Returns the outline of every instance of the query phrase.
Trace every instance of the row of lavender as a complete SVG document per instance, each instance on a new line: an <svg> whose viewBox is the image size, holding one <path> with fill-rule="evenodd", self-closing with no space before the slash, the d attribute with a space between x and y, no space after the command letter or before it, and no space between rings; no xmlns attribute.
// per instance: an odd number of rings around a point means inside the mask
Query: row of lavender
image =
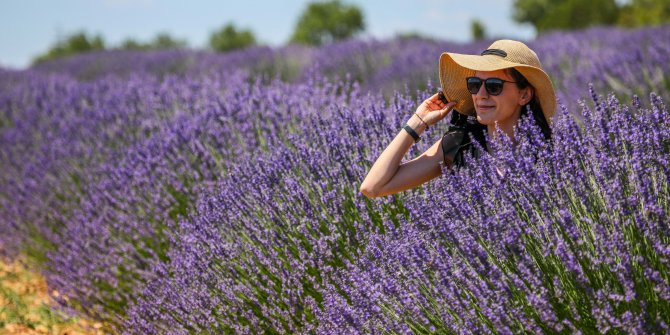
<svg viewBox="0 0 670 335"><path fill-rule="evenodd" d="M248 78L271 78L273 74L302 84L322 75L335 81L349 73L351 78L361 82L364 90L385 93L386 98L403 87L424 87L436 74L436 56L443 50L475 52L484 48L487 43L456 45L428 41L400 40L388 42L347 42L316 50L291 47L275 51L265 48L254 49L222 56L204 53L166 52L144 55L131 52L85 55L42 65L30 73L8 73L3 78L3 109L5 148L14 154L4 153L4 160L11 163L15 171L3 174L8 204L4 206L15 213L4 217L21 219L11 225L33 231L32 225L39 228L62 225L63 220L44 214L43 208L63 207L58 213L72 206L57 206L54 201L76 199L80 184L92 184L78 180L88 175L88 166L97 166L107 158L112 150L122 151L127 145L149 137L178 113L198 113L218 98L224 86L234 87L243 80L240 71L246 73ZM625 98L634 93L644 95L651 91L659 92L664 97L670 84L663 74L668 73L668 44L654 42L667 40L669 30L663 27L631 31L597 29L577 33L548 36L530 43L538 51L557 85L560 99L571 108L576 108L576 98L582 96L588 82L593 82L600 91L612 90ZM101 80L81 84L65 77L85 78L89 75ZM81 174L68 172L73 165L79 166ZM11 243L23 241L11 233ZM43 72L61 74L53 76L41 76ZM72 162L68 157L84 157ZM43 231L33 235L41 236L48 232ZM42 118L43 113L49 113L49 118ZM56 223L44 225L44 220Z"/></svg>
<svg viewBox="0 0 670 335"><path fill-rule="evenodd" d="M78 58L79 66L56 64L28 73L3 73L0 129L3 165L1 202L4 253L27 248L33 255L44 255L50 284L69 298L64 305L111 322L127 332L344 332L463 330L506 329L540 331L573 327L584 330L634 327L659 330L667 321L667 227L659 226L667 212L667 172L660 157L667 157L667 110L656 97L649 107L620 105L612 100L592 114L573 107L556 125L558 151L535 166L502 149L495 161L524 171L503 181L485 178L492 171L470 171L443 179L415 193L369 202L355 192L363 174L418 101L394 93L405 83L422 87L435 75L435 61L442 49L475 52L486 45L452 45L423 41L349 42L318 50L252 50L226 57L187 55L191 65L177 69L173 64L156 62L153 57L110 55L106 64L94 57L98 73L87 83L70 78L92 64ZM599 30L542 37L532 43L553 76L568 107L586 92L586 82L629 98L631 93L657 92L667 97L668 59L667 27L634 31ZM348 72L363 85L331 84L333 78ZM576 127L574 116L605 134L597 137ZM596 176L603 169L604 175L575 184L574 175ZM290 83L251 77L278 74ZM575 312L566 308L577 301L582 308ZM500 227L494 235L482 225ZM582 235L586 243L570 245ZM440 130L427 135L434 142Z"/></svg>
<svg viewBox="0 0 670 335"><path fill-rule="evenodd" d="M127 333L314 333L331 334L368 333L608 333L667 333L670 311L668 210L670 170L668 163L670 112L655 95L649 108L637 101L625 106L612 97L579 114L592 126L584 130L565 109L556 117L554 150L549 150L538 129L526 121L520 146L513 149L510 143L497 143L495 154L470 170L448 175L420 191L374 203L355 194L356 181L362 177L360 141L345 135L376 119L386 119L374 108L365 105L309 123L312 145L295 136L291 144L276 145L272 157L250 157L225 179L199 197L196 213L179 223L169 260L154 268L159 275L144 290L141 299L131 306L124 327ZM377 136L361 135L372 142Z"/></svg>
<svg viewBox="0 0 670 335"><path fill-rule="evenodd" d="M290 46L279 49L260 47L223 55L206 52L180 51L165 51L148 54L132 51L92 53L39 65L34 69L44 72L63 73L79 79L90 80L112 74L120 76L143 73L160 76L177 75L190 78L207 77L214 73L228 73L239 70L247 71L252 78L280 78L285 81L304 82L316 74L336 81L347 77L361 83L364 89L390 96L394 93L426 88L427 82L437 82L437 60L441 52L479 53L487 47L491 41L483 41L467 44L458 44L431 40L397 39L389 41L352 41L335 44L316 49L297 46ZM664 74L670 70L667 60L669 50L666 42L670 35L668 26L631 30L623 30L608 28L595 28L578 32L549 34L528 43L540 55L544 66L558 88L560 98L571 106L577 97L582 97L588 82L593 82L598 90L611 90L624 96L643 95L650 91L668 91L670 84Z"/></svg>

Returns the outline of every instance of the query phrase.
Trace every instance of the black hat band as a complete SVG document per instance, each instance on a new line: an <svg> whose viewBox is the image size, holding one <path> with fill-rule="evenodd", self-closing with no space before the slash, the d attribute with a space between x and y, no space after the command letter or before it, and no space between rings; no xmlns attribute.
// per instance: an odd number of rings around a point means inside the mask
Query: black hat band
<svg viewBox="0 0 670 335"><path fill-rule="evenodd" d="M481 53L482 57L484 55L494 55L499 56L505 58L507 55L508 54L504 51L500 49L487 49Z"/></svg>

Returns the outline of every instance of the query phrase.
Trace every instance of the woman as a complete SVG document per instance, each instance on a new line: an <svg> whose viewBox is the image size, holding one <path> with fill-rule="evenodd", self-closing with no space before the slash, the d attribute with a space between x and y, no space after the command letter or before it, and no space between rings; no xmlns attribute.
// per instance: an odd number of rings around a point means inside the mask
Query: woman
<svg viewBox="0 0 670 335"><path fill-rule="evenodd" d="M359 189L366 197L378 197L397 193L420 185L440 175L442 162L450 168L463 165L463 152L469 150L474 153L474 147L469 141L469 132L486 148L483 131L488 131L488 138L494 138L497 127L510 138L514 140L514 128L521 116L530 112L548 140L551 135L549 124L556 107L556 98L550 78L542 68L536 53L521 42L509 40L498 40L479 55L468 55L452 53L443 53L440 58L440 79L445 99L436 94L424 101L373 165ZM443 137L418 157L402 164L400 162L413 143L418 141L422 132L445 117L453 108L459 113L452 113L452 125Z"/></svg>

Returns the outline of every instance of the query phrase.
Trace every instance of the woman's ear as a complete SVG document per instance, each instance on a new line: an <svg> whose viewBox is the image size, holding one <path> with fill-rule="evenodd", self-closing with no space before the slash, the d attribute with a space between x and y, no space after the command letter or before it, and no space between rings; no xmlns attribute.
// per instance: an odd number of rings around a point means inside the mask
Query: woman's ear
<svg viewBox="0 0 670 335"><path fill-rule="evenodd" d="M533 97L534 93L533 87L529 86L521 90L521 94L519 100L519 105L524 105L530 102Z"/></svg>

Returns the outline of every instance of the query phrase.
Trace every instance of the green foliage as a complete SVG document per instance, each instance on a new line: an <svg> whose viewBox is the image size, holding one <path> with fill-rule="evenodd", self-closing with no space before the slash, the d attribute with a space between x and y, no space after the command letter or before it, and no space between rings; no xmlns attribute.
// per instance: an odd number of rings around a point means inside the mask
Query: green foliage
<svg viewBox="0 0 670 335"><path fill-rule="evenodd" d="M96 50L102 50L105 48L103 39L100 35L92 36L88 36L84 31L78 32L56 42L46 53L35 58L33 62L34 64L61 57Z"/></svg>
<svg viewBox="0 0 670 335"><path fill-rule="evenodd" d="M127 38L127 39L123 41L119 47L120 49L127 50L147 50L149 45L137 41L131 38Z"/></svg>
<svg viewBox="0 0 670 335"><path fill-rule="evenodd" d="M364 19L361 11L358 7L351 5L344 5L338 0L323 2L314 2L309 4L307 8L300 17L290 41L296 43L319 46L327 43L352 37L365 29Z"/></svg>
<svg viewBox="0 0 670 335"><path fill-rule="evenodd" d="M476 41L477 40L481 40L486 38L486 30L482 22L477 19L475 19L471 21L471 27L472 39Z"/></svg>
<svg viewBox="0 0 670 335"><path fill-rule="evenodd" d="M576 29L583 28L593 25L618 25L628 27L665 24L670 22L670 0L633 0L619 3L615 0L594 0L590 1L572 0L515 0L513 6L513 17L517 22L532 24L538 32L556 29Z"/></svg>
<svg viewBox="0 0 670 335"><path fill-rule="evenodd" d="M158 33L155 38L151 41L149 45L151 49L166 49L183 48L187 46L187 42L183 40L179 40L172 37L166 32Z"/></svg>
<svg viewBox="0 0 670 335"><path fill-rule="evenodd" d="M619 15L619 8L615 0L593 0L589 1L575 0L515 0L513 16L514 20L521 23L530 23L540 32L555 29L576 29L583 28L594 25L611 25L617 22Z"/></svg>
<svg viewBox="0 0 670 335"><path fill-rule="evenodd" d="M142 43L130 38L125 39L118 48L125 50L141 50L164 49L168 49L183 48L187 46L187 42L183 40L176 39L171 36L165 32L163 32L156 35L153 40L147 43Z"/></svg>
<svg viewBox="0 0 670 335"><path fill-rule="evenodd" d="M624 4L621 9L621 13L617 24L628 27L634 27L648 25L658 25L670 22L670 0L633 0L628 3Z"/></svg>
<svg viewBox="0 0 670 335"><path fill-rule="evenodd" d="M46 53L35 58L32 64L36 64L50 60L96 50L105 50L106 48L103 39L100 35L90 36L86 33L82 31L73 34L56 42ZM147 43L142 43L130 38L123 41L117 49L130 50L140 50L163 49L183 48L187 46L187 42L184 40L175 39L167 33L163 32L156 35L153 40Z"/></svg>
<svg viewBox="0 0 670 335"><path fill-rule="evenodd" d="M256 44L256 39L252 31L248 30L238 30L232 23L228 23L219 30L210 35L209 44L210 48L216 51L223 52L245 48Z"/></svg>
<svg viewBox="0 0 670 335"><path fill-rule="evenodd" d="M529 23L533 25L539 33L540 30L540 23L544 17L549 15L548 12L553 2L550 0L515 0L513 4L513 19L520 23Z"/></svg>

